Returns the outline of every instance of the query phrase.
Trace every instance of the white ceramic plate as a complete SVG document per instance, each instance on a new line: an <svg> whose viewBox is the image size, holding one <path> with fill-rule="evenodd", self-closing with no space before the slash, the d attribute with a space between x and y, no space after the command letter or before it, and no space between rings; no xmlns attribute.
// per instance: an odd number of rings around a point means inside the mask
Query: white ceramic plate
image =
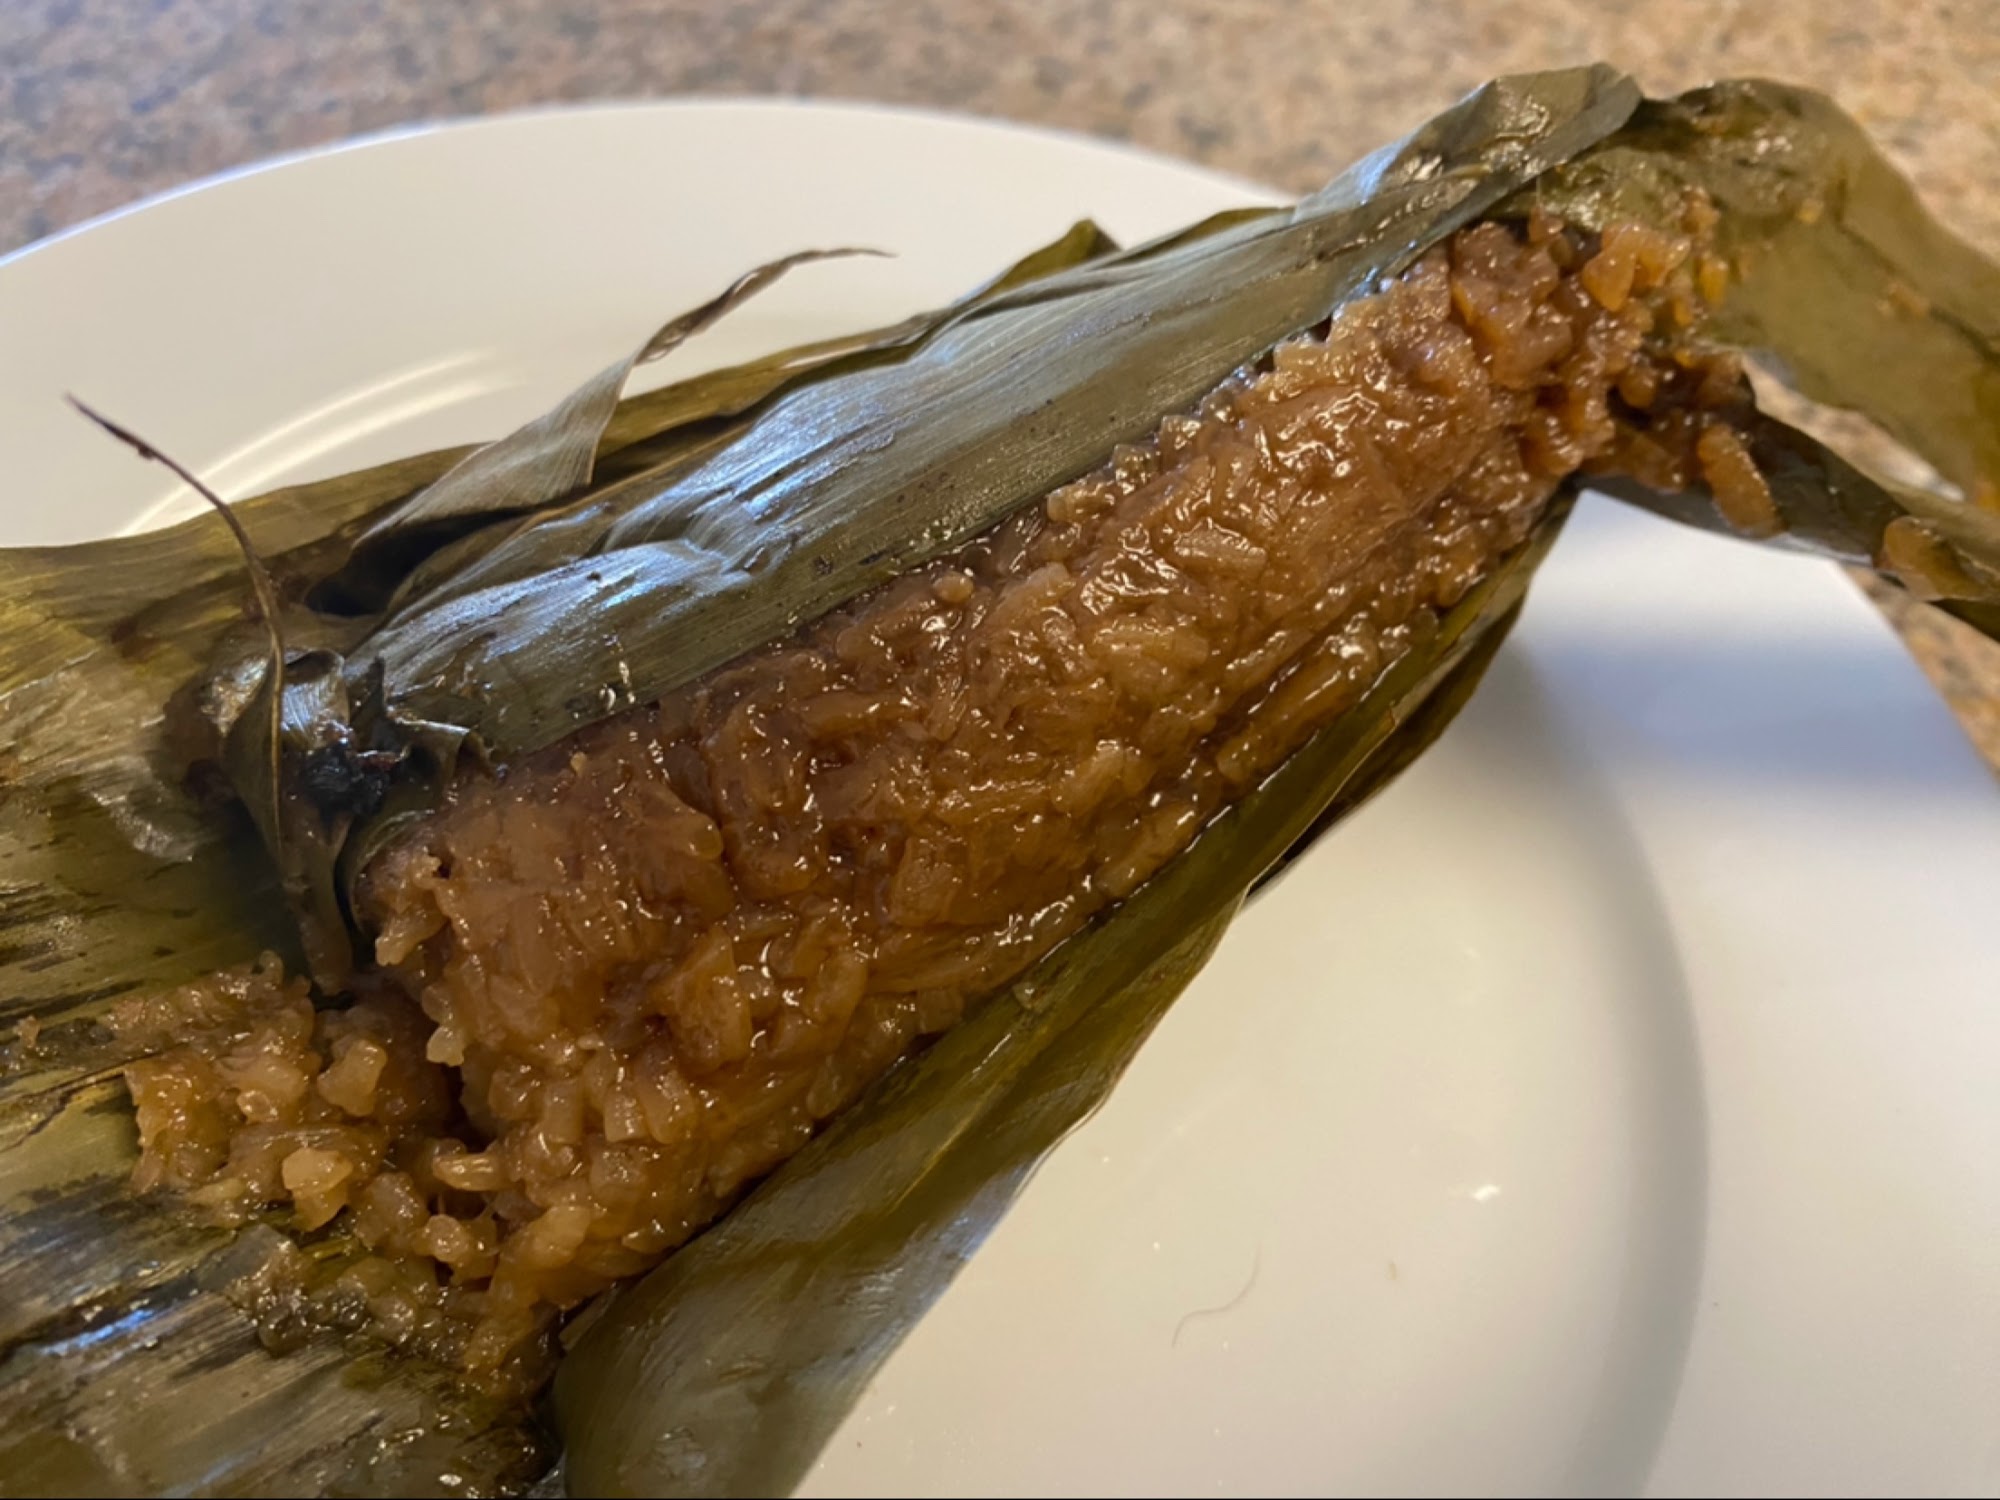
<svg viewBox="0 0 2000 1500"><path fill-rule="evenodd" d="M810 1477L811 1493L1993 1491L2000 1481L2000 810L1993 783L1885 627L1838 574L1589 504L1563 540L1491 682L1445 743L1250 910L1101 1115L1069 1141L880 1379ZM237 493L503 430L749 264L800 246L872 243L899 256L805 271L657 377L943 300L1087 212L1128 240L1264 194L1188 167L1061 136L878 109L699 103L528 115L384 139L216 182L95 224L0 264L0 541L77 539L172 514L186 499L58 405L75 389Z"/></svg>

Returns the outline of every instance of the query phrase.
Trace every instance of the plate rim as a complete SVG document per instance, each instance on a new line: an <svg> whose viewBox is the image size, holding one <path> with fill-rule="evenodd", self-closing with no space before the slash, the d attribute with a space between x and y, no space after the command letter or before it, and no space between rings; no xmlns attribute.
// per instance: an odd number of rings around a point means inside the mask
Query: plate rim
<svg viewBox="0 0 2000 1500"><path fill-rule="evenodd" d="M542 102L481 114L452 114L407 122L249 160L147 194L0 253L0 273L32 255L143 212L239 182L334 156L347 156L439 136L460 137L554 119L724 110L831 115L917 122L1004 134L1182 169L1234 191L1285 204L1299 196L1268 183L1111 136L997 116L904 103L834 95L808 97L734 92Z"/></svg>
<svg viewBox="0 0 2000 1500"><path fill-rule="evenodd" d="M354 155L424 140L471 137L501 129L529 127L550 118L666 115L743 109L799 117L830 114L953 127L1035 140L1044 144L1167 168L1252 196L1281 202L1290 197L1269 187L1125 142L1062 129L908 105L839 100L803 100L753 95L703 95L653 99L541 105L488 115L409 123L348 140L314 146L244 164L128 203L0 256L0 277L23 261L92 232L166 205L332 157ZM1937 696L1906 652L1896 670L1922 682L1924 692ZM1678 950L1685 938L1667 912L1661 911Z"/></svg>

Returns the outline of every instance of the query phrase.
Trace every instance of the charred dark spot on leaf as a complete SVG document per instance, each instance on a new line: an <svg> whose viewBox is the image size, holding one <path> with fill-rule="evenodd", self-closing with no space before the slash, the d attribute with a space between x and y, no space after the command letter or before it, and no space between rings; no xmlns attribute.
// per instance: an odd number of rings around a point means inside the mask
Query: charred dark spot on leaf
<svg viewBox="0 0 2000 1500"><path fill-rule="evenodd" d="M114 622L108 633L108 641L121 657L128 661L142 661L152 654L160 644L158 639L143 629L135 617L128 616Z"/></svg>
<svg viewBox="0 0 2000 1500"><path fill-rule="evenodd" d="M381 808L401 757L391 750L356 750L350 743L338 743L317 748L307 753L300 759L297 783L299 790L329 822L343 813L364 819Z"/></svg>
<svg viewBox="0 0 2000 1500"><path fill-rule="evenodd" d="M46 941L36 942L0 944L0 969L35 960L47 954L52 945Z"/></svg>
<svg viewBox="0 0 2000 1500"><path fill-rule="evenodd" d="M51 1025L75 1012L87 1010L139 988L141 981L126 980L117 983L54 995L11 999L0 1003L0 1025L10 1024L32 1013L43 1025L45 1034ZM109 1041L108 1033L101 1038L92 1038L94 1042Z"/></svg>
<svg viewBox="0 0 2000 1500"><path fill-rule="evenodd" d="M213 811L227 807L237 802L236 790L226 770L218 760L212 757L203 757L189 763L181 781L182 791L200 807Z"/></svg>

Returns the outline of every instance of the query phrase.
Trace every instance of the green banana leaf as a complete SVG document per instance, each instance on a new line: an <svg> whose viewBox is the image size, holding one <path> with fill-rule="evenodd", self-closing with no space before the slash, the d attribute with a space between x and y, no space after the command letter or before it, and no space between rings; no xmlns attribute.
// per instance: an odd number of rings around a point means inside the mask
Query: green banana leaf
<svg viewBox="0 0 2000 1500"><path fill-rule="evenodd" d="M1365 197L1346 179L1289 212L1257 213L1167 246L1091 263L977 307L940 329L907 358L798 391L697 469L639 476L510 535L482 559L390 615L359 649L387 666L394 711L466 727L498 755L532 750L605 713L593 694L579 703L575 684L619 684L624 695L649 701L739 653L745 638L769 638L968 539L1027 502L1100 463L1116 444L1149 436L1162 413L1190 407L1232 371L1376 282L1554 162L1605 134L1637 103L1628 82L1595 72L1551 76L1535 105L1542 128L1530 141L1516 133L1531 102L1499 86L1446 116L1368 176ZM536 641L532 682L511 665Z"/></svg>
<svg viewBox="0 0 2000 1500"><path fill-rule="evenodd" d="M124 1194L134 1138L102 1012L115 999L274 949L336 983L349 965L344 886L406 819L428 810L461 754L506 758L665 691L959 542L1078 473L1468 222L1545 202L1585 223L1677 217L1692 186L1717 202L1734 275L1714 336L1779 356L1808 395L1864 410L1973 496L1989 493L1994 476L1993 269L1937 230L1846 120L1819 96L1756 82L1645 104L1628 78L1602 67L1500 80L1294 208L1229 214L1128 252L1085 224L959 304L888 329L789 351L612 405L629 365L613 366L540 421L487 448L434 454L250 501L240 512L284 602L282 767L345 742L394 751L399 769L344 806L281 787L273 814L191 796L181 773L204 759L246 794L274 751L255 706L269 683L267 623L246 617L243 557L214 516L141 539L0 554L0 1035L30 1017L0 1063L0 1493L509 1493L530 1483L550 1451L530 1414L491 1409L416 1362L355 1355L327 1336L268 1351L236 1303L265 1236L210 1232ZM1260 875L1422 752L1476 683L1560 521L1560 513L1453 613L1439 637L1134 897L868 1097L721 1225L592 1313L557 1385L574 1486L605 1494L778 1488L795 1479L882 1357L949 1280L969 1229L997 1217L1059 1134L1099 1100ZM1794 539L1886 570L1971 618L2000 618L2000 546L1975 508L1882 485L1803 433L1737 412ZM1901 331L1939 373L1925 400L1881 391L1869 368ZM1723 530L1709 497L1624 487L1627 498ZM755 289L769 267L662 331L683 337ZM811 1286L817 1315L773 1320L770 1294ZM1788 300L1789 275L1822 279L1819 300ZM1890 283L1911 331L1874 306ZM875 1300L836 1294L872 1274Z"/></svg>

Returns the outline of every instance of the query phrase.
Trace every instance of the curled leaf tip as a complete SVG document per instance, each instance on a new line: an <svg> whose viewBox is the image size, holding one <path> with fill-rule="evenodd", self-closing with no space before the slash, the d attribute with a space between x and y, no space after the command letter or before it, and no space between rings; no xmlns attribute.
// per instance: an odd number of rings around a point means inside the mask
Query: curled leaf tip
<svg viewBox="0 0 2000 1500"><path fill-rule="evenodd" d="M754 267L741 275L717 296L668 322L655 333L633 362L645 364L662 358L695 335L713 326L729 313L800 266L827 260L858 257L893 258L893 253L873 247L838 247L800 250Z"/></svg>
<svg viewBox="0 0 2000 1500"><path fill-rule="evenodd" d="M83 416L120 441L133 448L142 459L169 462L140 437L104 415L73 393L66 392L63 399ZM201 485L190 476L188 481L200 489Z"/></svg>
<svg viewBox="0 0 2000 1500"><path fill-rule="evenodd" d="M235 538L251 576L260 607L275 634L278 628L275 588L268 571L240 519L217 493L188 468L128 428L108 417L73 393L65 393L64 399L78 412L112 437L133 449L142 460L160 463L188 485L223 518Z"/></svg>
<svg viewBox="0 0 2000 1500"><path fill-rule="evenodd" d="M268 805L258 810L260 819L267 819L273 838L280 838L282 828L280 771L286 653L275 583L238 514L208 485L184 465L131 430L109 418L71 392L64 395L69 404L88 420L133 450L143 460L162 464L190 487L224 520L242 557L260 613L267 644L267 671L262 694L265 706L268 771Z"/></svg>

